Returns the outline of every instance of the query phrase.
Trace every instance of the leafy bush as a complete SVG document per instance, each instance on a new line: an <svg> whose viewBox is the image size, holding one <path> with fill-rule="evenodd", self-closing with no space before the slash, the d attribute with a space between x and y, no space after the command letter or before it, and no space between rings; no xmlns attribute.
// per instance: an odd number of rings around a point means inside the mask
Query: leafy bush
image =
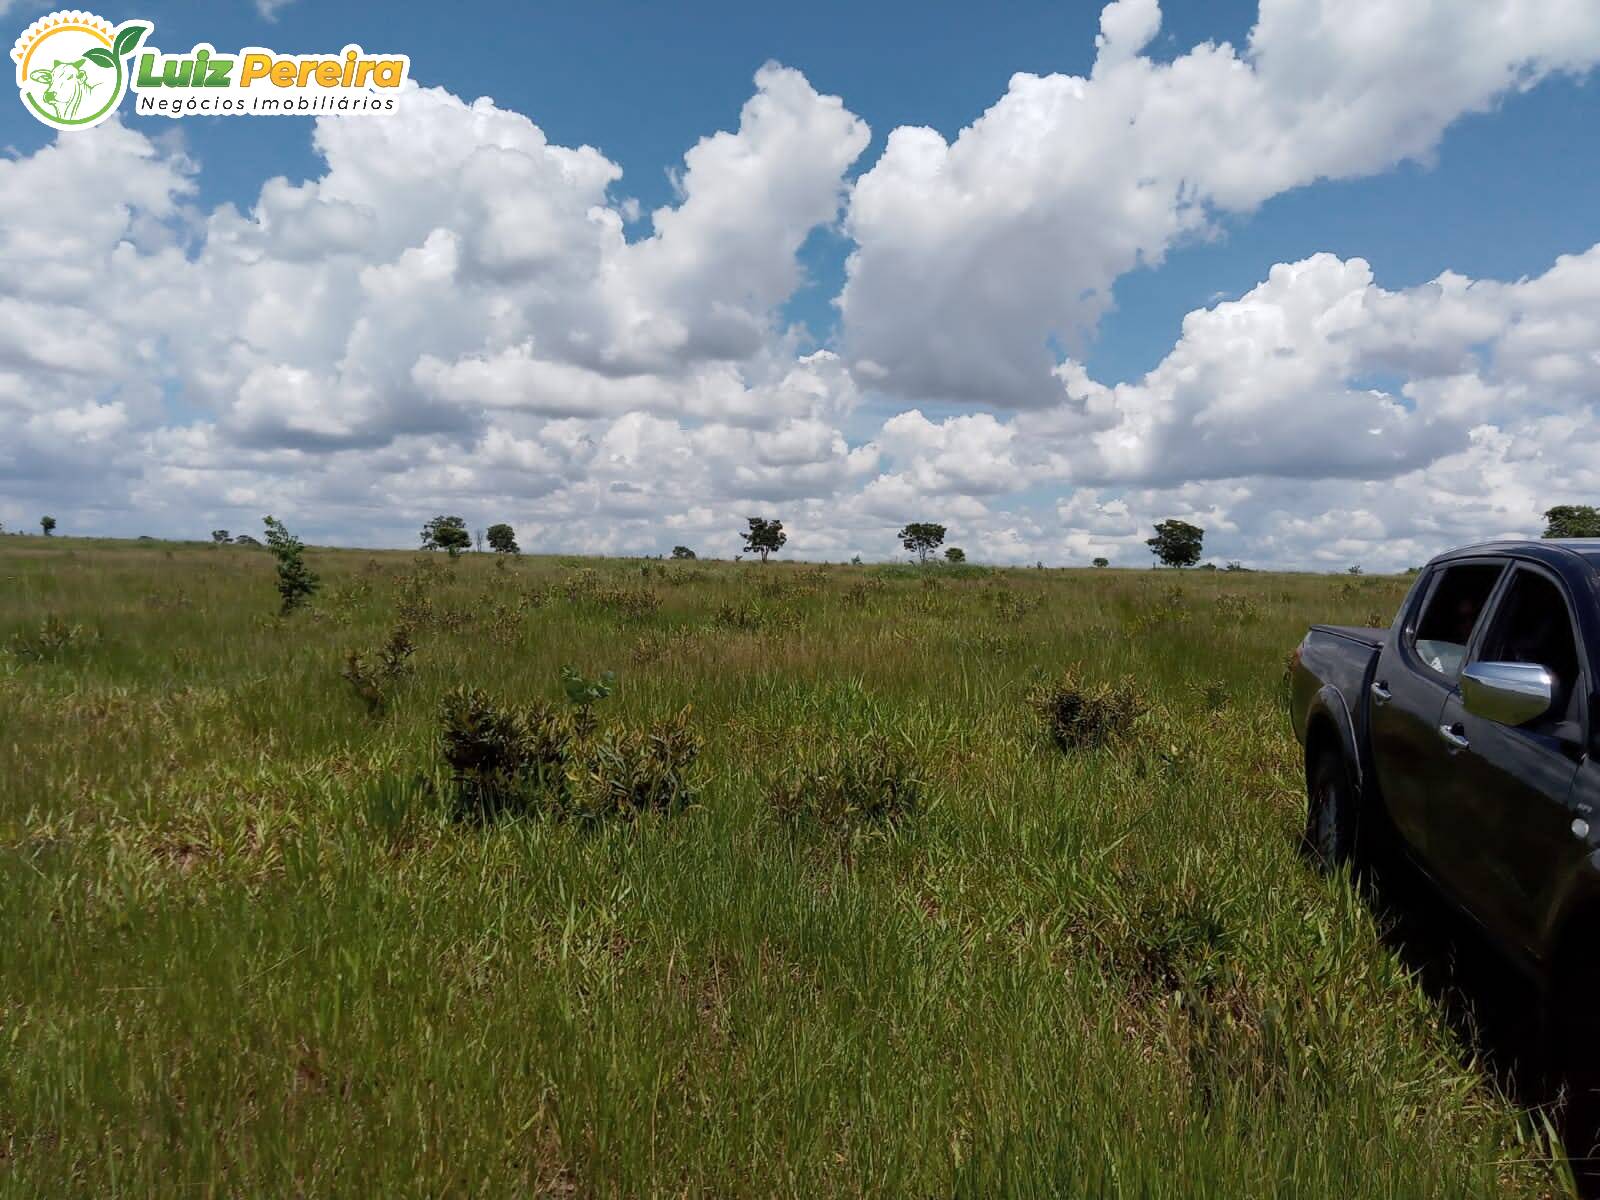
<svg viewBox="0 0 1600 1200"><path fill-rule="evenodd" d="M371 655L353 650L348 653L341 674L350 684L357 695L367 706L369 714L379 716L387 709L389 687L398 679L411 671L410 659L415 650L410 628L402 622L394 627L384 645Z"/></svg>
<svg viewBox="0 0 1600 1200"><path fill-rule="evenodd" d="M1047 736L1063 751L1100 746L1127 736L1149 706L1129 678L1113 684L1086 685L1068 670L1055 680L1036 683L1027 693L1027 702L1040 718Z"/></svg>
<svg viewBox="0 0 1600 1200"><path fill-rule="evenodd" d="M888 585L880 578L870 578L852 583L840 596L841 603L848 607L857 608L865 608L871 598L886 591Z"/></svg>
<svg viewBox="0 0 1600 1200"><path fill-rule="evenodd" d="M541 700L521 708L503 707L477 688L457 688L444 695L440 710L442 756L451 769L456 815L480 819L561 807L566 797L566 770L576 738L570 717Z"/></svg>
<svg viewBox="0 0 1600 1200"><path fill-rule="evenodd" d="M74 649L82 646L89 640L82 626L68 623L54 614L45 617L35 633L15 633L11 639L10 648L13 654L22 659L37 661L51 661L62 657Z"/></svg>
<svg viewBox="0 0 1600 1200"><path fill-rule="evenodd" d="M792 823L812 822L829 827L893 823L914 813L920 807L926 787L915 754L904 740L880 731L811 737L803 745L799 758L779 774L769 787L769 800L776 813Z"/></svg>
<svg viewBox="0 0 1600 1200"><path fill-rule="evenodd" d="M457 817L485 820L504 815L545 813L589 819L630 818L644 811L673 811L690 801L694 793L692 770L703 746L701 736L689 726L689 709L645 727L599 730L591 712L592 699L567 712L541 700L519 708L501 705L479 689L458 688L445 695L440 710L442 752L450 771ZM570 695L579 687L592 695L601 684L574 673L563 676Z"/></svg>
<svg viewBox="0 0 1600 1200"><path fill-rule="evenodd" d="M1025 594L1016 592L1004 587L995 587L990 594L990 601L996 618L1003 621L1016 621L1043 605L1044 597L1038 594Z"/></svg>
<svg viewBox="0 0 1600 1200"><path fill-rule="evenodd" d="M633 619L647 618L658 611L662 603L659 594L644 587L632 588L603 588L595 590L588 598L597 607Z"/></svg>
<svg viewBox="0 0 1600 1200"><path fill-rule="evenodd" d="M717 627L734 630L751 631L759 630L769 623L768 610L754 602L731 603L726 602L719 605L712 617L712 624Z"/></svg>
<svg viewBox="0 0 1600 1200"><path fill-rule="evenodd" d="M403 623L414 629L431 629L437 622L438 615L431 594L440 580L443 571L436 559L413 558L413 569L401 576L398 582L395 601L397 615Z"/></svg>
<svg viewBox="0 0 1600 1200"><path fill-rule="evenodd" d="M631 658L636 663L645 664L662 660L692 648L696 638L696 630L685 628L648 630L639 637L631 651Z"/></svg>
<svg viewBox="0 0 1600 1200"><path fill-rule="evenodd" d="M692 769L703 747L702 737L689 726L690 709L686 707L673 716L641 729L602 730L584 750L570 777L571 812L582 819L631 818L646 811L671 812L693 800Z"/></svg>
<svg viewBox="0 0 1600 1200"><path fill-rule="evenodd" d="M583 567L569 574L561 585L561 592L569 602L578 603L587 599L600 588L600 573L593 568Z"/></svg>
<svg viewBox="0 0 1600 1200"><path fill-rule="evenodd" d="M500 645L514 645L520 642L524 623L525 613L521 605L514 605L503 603L495 603L490 611L487 626L487 632L490 640ZM497 563L503 564L507 559L497 556Z"/></svg>
<svg viewBox="0 0 1600 1200"><path fill-rule="evenodd" d="M338 624L347 625L353 620L357 609L372 596L373 588L370 579L359 577L330 589L327 598L327 609Z"/></svg>
<svg viewBox="0 0 1600 1200"><path fill-rule="evenodd" d="M1215 601L1219 616L1234 624L1244 624L1256 620L1260 614L1259 606L1253 598L1239 593L1220 593Z"/></svg>

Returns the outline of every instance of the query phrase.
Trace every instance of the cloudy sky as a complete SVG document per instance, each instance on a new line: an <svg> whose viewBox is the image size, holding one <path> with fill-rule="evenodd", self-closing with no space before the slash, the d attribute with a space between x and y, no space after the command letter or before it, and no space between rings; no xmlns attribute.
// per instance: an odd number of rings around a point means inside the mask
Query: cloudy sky
<svg viewBox="0 0 1600 1200"><path fill-rule="evenodd" d="M743 3L393 6L263 0L233 5L152 4L105 17L153 19L155 45L335 52L347 42L411 54L414 80L392 116L338 119L133 117L58 137L8 101L0 122L0 520L15 529L52 512L62 532L203 537L215 527L252 531L272 511L312 542L408 547L433 513L514 523L524 550L653 555L679 543L731 557L744 515L781 516L797 558L894 557L901 523L936 519L977 561L1147 565L1149 525L1174 515L1204 526L1208 558L1264 567L1399 569L1464 540L1538 531L1551 503L1600 502L1600 92L1600 5L1591 0L1277 0L1159 7L1155 1L990 5L815 2L785 13ZM0 0L0 15L19 30L46 6Z"/></svg>

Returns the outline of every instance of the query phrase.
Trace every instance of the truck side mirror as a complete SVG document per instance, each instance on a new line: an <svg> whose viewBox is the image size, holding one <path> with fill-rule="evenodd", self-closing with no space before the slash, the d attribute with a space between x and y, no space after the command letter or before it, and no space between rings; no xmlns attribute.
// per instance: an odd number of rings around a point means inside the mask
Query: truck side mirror
<svg viewBox="0 0 1600 1200"><path fill-rule="evenodd" d="M1463 703L1468 712L1504 725L1519 726L1549 711L1555 691L1555 682L1548 669L1538 664L1511 662L1478 662L1465 667L1460 676Z"/></svg>

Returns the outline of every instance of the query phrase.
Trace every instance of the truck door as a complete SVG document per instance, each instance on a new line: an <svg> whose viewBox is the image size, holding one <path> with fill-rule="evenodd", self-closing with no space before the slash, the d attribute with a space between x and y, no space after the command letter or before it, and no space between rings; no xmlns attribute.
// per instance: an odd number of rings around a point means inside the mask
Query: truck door
<svg viewBox="0 0 1600 1200"><path fill-rule="evenodd" d="M1589 690L1580 643L1562 584L1540 567L1519 563L1495 603L1484 633L1472 649L1469 662L1538 663L1556 680L1550 709L1522 725L1510 726L1467 711L1459 688L1446 700L1437 733L1447 755L1429 816L1430 854L1442 883L1504 944L1531 956L1537 953L1545 914L1556 887L1589 851L1588 822L1600 823L1600 815L1575 810L1574 784L1581 756Z"/></svg>
<svg viewBox="0 0 1600 1200"><path fill-rule="evenodd" d="M1383 800L1398 831L1425 868L1429 868L1430 816L1429 798L1448 755L1438 729L1443 707L1454 686L1474 631L1507 564L1503 559L1486 558L1447 562L1435 568L1419 604L1384 643L1369 692L1370 738L1374 767Z"/></svg>

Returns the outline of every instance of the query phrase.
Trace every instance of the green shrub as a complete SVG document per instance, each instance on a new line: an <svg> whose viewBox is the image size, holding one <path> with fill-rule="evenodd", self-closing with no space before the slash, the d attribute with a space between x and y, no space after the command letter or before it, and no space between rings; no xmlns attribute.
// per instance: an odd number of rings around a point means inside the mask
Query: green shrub
<svg viewBox="0 0 1600 1200"><path fill-rule="evenodd" d="M1243 624L1255 621L1260 615L1259 605L1252 597L1238 593L1220 593L1215 601L1219 617L1232 624Z"/></svg>
<svg viewBox="0 0 1600 1200"><path fill-rule="evenodd" d="M1119 739L1130 733L1148 705L1131 680L1124 679L1114 684L1086 685L1069 670L1055 680L1037 683L1027 692L1027 703L1039 716L1046 735L1063 751L1100 746Z"/></svg>
<svg viewBox="0 0 1600 1200"><path fill-rule="evenodd" d="M375 653L369 654L352 650L348 652L341 674L375 717L387 710L389 688L398 679L411 671L410 659L415 650L409 626L402 622L394 627L385 643Z"/></svg>
<svg viewBox="0 0 1600 1200"><path fill-rule="evenodd" d="M441 747L450 771L456 816L484 820L503 815L542 814L593 819L630 818L645 811L671 812L688 803L696 793L691 772L703 746L701 736L689 726L689 709L642 728L600 729L591 706L610 692L610 672L598 680L588 680L566 667L562 681L574 706L569 712L540 700L519 708L499 704L480 689L457 688L446 695L441 704Z"/></svg>
<svg viewBox="0 0 1600 1200"><path fill-rule="evenodd" d="M1004 587L995 587L990 594L990 601L995 617L1002 621L1016 621L1043 605L1044 595L1019 593Z"/></svg>
<svg viewBox="0 0 1600 1200"><path fill-rule="evenodd" d="M81 625L69 624L57 615L45 616L36 633L28 634L19 632L10 639L10 650L19 658L36 661L53 661L86 644L89 639Z"/></svg>
<svg viewBox="0 0 1600 1200"><path fill-rule="evenodd" d="M647 630L639 637L631 651L631 658L635 663L646 664L666 659L692 648L696 638L696 630L681 628Z"/></svg>
<svg viewBox="0 0 1600 1200"><path fill-rule="evenodd" d="M541 700L521 708L505 708L477 688L457 688L444 695L440 711L442 753L450 768L456 815L481 819L560 807L566 797L566 770L576 737L570 717Z"/></svg>
<svg viewBox="0 0 1600 1200"><path fill-rule="evenodd" d="M792 823L812 822L834 828L871 824L891 824L912 815L921 805L926 788L915 754L904 740L880 731L819 735L805 740L798 758L772 781L768 793L770 804L781 817Z"/></svg>
<svg viewBox="0 0 1600 1200"><path fill-rule="evenodd" d="M872 598L886 591L888 586L882 579L875 577L854 582L840 595L840 602L849 608L864 608Z"/></svg>
<svg viewBox="0 0 1600 1200"><path fill-rule="evenodd" d="M659 594L645 587L631 588L600 588L589 594L589 600L597 607L631 619L642 619L654 615L663 604Z"/></svg>
<svg viewBox="0 0 1600 1200"><path fill-rule="evenodd" d="M615 729L602 731L583 748L581 757L571 774L571 813L584 819L631 818L643 812L671 812L691 802L695 793L691 771L704 745L700 735L689 726L690 709L686 707L673 716L641 729Z"/></svg>
<svg viewBox="0 0 1600 1200"><path fill-rule="evenodd" d="M790 609L776 607L753 601L745 601L737 603L722 603L713 613L711 623L714 627L731 631L748 632L790 629L798 627L800 619L797 613Z"/></svg>

